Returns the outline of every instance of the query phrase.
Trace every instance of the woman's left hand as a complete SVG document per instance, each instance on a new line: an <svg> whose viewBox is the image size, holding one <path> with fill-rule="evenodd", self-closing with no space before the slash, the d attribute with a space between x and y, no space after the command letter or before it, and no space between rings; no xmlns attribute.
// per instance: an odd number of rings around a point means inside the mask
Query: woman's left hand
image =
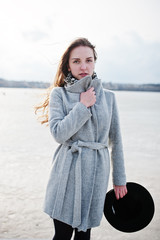
<svg viewBox="0 0 160 240"><path fill-rule="evenodd" d="M117 201L119 198L123 198L127 193L127 189L126 185L122 186L113 185L115 186L113 186L114 188L115 194Z"/></svg>

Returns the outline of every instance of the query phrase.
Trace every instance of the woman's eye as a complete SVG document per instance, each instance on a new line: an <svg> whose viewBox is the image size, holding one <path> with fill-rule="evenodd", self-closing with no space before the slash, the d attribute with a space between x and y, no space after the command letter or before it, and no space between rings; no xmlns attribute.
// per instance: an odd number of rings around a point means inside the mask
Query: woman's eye
<svg viewBox="0 0 160 240"><path fill-rule="evenodd" d="M92 59L88 59L87 62L92 62Z"/></svg>
<svg viewBox="0 0 160 240"><path fill-rule="evenodd" d="M80 61L76 60L72 63L80 63L78 62Z"/></svg>

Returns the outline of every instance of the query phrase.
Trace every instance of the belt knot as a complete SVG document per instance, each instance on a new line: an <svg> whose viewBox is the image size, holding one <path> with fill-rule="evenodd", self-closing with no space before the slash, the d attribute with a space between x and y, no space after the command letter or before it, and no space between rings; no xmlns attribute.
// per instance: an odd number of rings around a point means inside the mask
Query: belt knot
<svg viewBox="0 0 160 240"><path fill-rule="evenodd" d="M79 151L78 141L74 142L73 142L71 146L71 152L73 153Z"/></svg>

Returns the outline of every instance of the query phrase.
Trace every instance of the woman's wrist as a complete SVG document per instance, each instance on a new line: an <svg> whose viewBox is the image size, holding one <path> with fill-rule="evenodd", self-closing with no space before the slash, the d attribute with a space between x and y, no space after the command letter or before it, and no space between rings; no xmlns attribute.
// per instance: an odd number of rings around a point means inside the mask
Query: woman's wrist
<svg viewBox="0 0 160 240"><path fill-rule="evenodd" d="M81 100L80 102L85 106L88 108L87 104L85 103Z"/></svg>

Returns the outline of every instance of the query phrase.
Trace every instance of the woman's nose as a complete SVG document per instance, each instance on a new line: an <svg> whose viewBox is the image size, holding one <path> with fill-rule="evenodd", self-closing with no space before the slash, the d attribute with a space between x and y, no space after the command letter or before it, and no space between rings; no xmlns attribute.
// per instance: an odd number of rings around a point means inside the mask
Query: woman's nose
<svg viewBox="0 0 160 240"><path fill-rule="evenodd" d="M83 63L82 62L81 67L82 70L86 69L86 65L87 64Z"/></svg>

